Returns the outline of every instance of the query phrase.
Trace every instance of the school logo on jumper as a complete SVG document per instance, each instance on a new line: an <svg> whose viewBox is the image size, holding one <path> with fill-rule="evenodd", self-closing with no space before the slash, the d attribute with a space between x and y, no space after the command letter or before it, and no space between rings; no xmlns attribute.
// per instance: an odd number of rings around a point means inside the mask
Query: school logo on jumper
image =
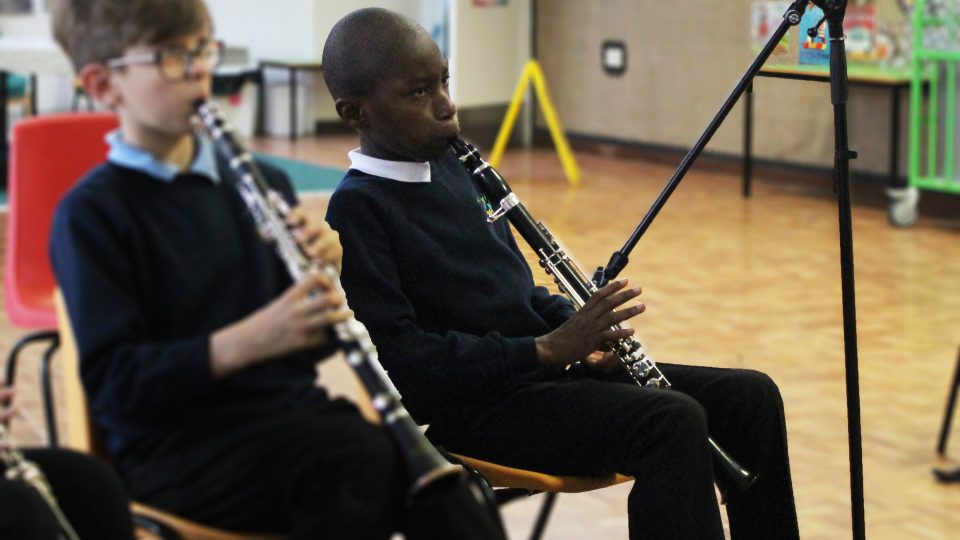
<svg viewBox="0 0 960 540"><path fill-rule="evenodd" d="M495 212L493 207L487 199L485 195L481 194L477 196L477 201L481 207L486 213L488 217L492 217Z"/></svg>

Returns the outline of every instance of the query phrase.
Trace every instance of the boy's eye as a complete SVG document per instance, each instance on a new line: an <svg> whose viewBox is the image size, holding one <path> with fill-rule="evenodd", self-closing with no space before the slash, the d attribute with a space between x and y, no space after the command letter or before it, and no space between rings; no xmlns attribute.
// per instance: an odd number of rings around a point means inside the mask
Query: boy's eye
<svg viewBox="0 0 960 540"><path fill-rule="evenodd" d="M428 93L428 89L425 87L421 87L416 89L411 92L411 95L415 97L422 97L426 95Z"/></svg>

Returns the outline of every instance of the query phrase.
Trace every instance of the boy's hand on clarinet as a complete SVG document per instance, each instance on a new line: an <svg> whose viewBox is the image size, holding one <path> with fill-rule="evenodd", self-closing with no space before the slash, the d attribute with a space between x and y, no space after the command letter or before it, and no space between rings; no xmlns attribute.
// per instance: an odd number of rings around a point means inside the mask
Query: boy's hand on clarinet
<svg viewBox="0 0 960 540"><path fill-rule="evenodd" d="M287 217L287 224L293 232L297 240L309 257L318 262L325 264L332 264L340 273L342 262L342 247L339 241L339 235L325 221L313 222L300 205L291 210Z"/></svg>
<svg viewBox="0 0 960 540"><path fill-rule="evenodd" d="M588 356L584 362L585 367L592 372L604 374L608 374L613 372L622 365L618 356L614 352L606 350L595 351Z"/></svg>
<svg viewBox="0 0 960 540"><path fill-rule="evenodd" d="M538 361L542 364L560 369L579 361L586 361L589 367L605 372L615 360L612 354L595 354L606 349L606 344L632 335L635 331L630 328L613 329L612 327L643 312L646 308L642 303L619 310L616 309L640 295L641 288L624 289L627 284L627 280L619 280L608 284L597 291L581 309L559 327L550 333L536 339Z"/></svg>
<svg viewBox="0 0 960 540"><path fill-rule="evenodd" d="M215 333L211 339L211 364L215 379L253 364L279 357L289 353L322 345L329 337L328 327L352 317L352 313L345 307L345 299L341 291L332 289L331 280L322 274L311 274L308 278L289 287L281 296L246 318Z"/></svg>

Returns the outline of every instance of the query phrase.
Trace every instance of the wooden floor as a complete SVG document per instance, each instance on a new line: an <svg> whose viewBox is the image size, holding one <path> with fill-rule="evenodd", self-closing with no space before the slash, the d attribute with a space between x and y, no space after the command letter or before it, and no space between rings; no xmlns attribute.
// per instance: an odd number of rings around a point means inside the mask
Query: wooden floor
<svg viewBox="0 0 960 540"><path fill-rule="evenodd" d="M779 384L786 404L793 474L802 538L828 540L850 538L850 500L836 208L828 179L819 184L782 183L775 178L761 178L751 200L741 199L735 175L692 171L636 248L623 275L643 287L647 312L633 324L655 358L665 361L755 368L769 373ZM935 484L930 468L937 464L934 448L945 399L960 345L960 219L921 219L916 226L902 231L888 226L883 209L856 206L854 218L867 533L871 539L957 539L960 528L960 487ZM542 219L586 270L605 263L613 250L619 249L672 173L674 168L594 155L577 155L584 176L581 188L569 188L552 150L509 151L500 169L536 217ZM547 533L548 539L626 538L626 500L629 484L585 494L561 496ZM256 141L258 149L333 166L347 166L346 151L356 145L351 136L317 139ZM17 433L23 442L38 442L39 418L32 367L23 372L22 401L28 419L19 423ZM539 502L539 497L509 505L504 512L512 539L526 538ZM18 334L0 314L0 353L4 353ZM322 217L326 196L306 198L305 205Z"/></svg>

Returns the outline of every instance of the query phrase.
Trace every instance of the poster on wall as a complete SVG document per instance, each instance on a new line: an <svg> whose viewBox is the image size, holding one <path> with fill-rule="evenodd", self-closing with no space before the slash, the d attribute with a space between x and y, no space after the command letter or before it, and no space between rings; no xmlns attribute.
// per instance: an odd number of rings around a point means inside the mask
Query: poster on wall
<svg viewBox="0 0 960 540"><path fill-rule="evenodd" d="M829 32L826 24L819 24L823 18L823 11L810 2L804 11L798 28L799 40L799 64L819 65L824 64L829 64ZM812 28L817 28L812 31L814 35L809 35Z"/></svg>
<svg viewBox="0 0 960 540"><path fill-rule="evenodd" d="M876 46L877 26L876 6L870 3L852 5L848 6L845 15L843 28L846 36L845 48L849 60L880 60Z"/></svg>
<svg viewBox="0 0 960 540"><path fill-rule="evenodd" d="M493 7L506 6L509 0L473 0L473 5L476 7Z"/></svg>
<svg viewBox="0 0 960 540"><path fill-rule="evenodd" d="M767 43L778 27L792 2L780 0L773 1L764 0L753 2L751 10L751 43L753 52L758 53ZM774 49L769 60L770 63L787 63L790 59L790 41L788 35L784 35Z"/></svg>
<svg viewBox="0 0 960 540"><path fill-rule="evenodd" d="M32 0L0 0L0 15L23 14L28 14L32 13Z"/></svg>
<svg viewBox="0 0 960 540"><path fill-rule="evenodd" d="M421 2L420 6L419 21L422 26L427 29L445 57L449 55L448 9L446 0L427 0Z"/></svg>

